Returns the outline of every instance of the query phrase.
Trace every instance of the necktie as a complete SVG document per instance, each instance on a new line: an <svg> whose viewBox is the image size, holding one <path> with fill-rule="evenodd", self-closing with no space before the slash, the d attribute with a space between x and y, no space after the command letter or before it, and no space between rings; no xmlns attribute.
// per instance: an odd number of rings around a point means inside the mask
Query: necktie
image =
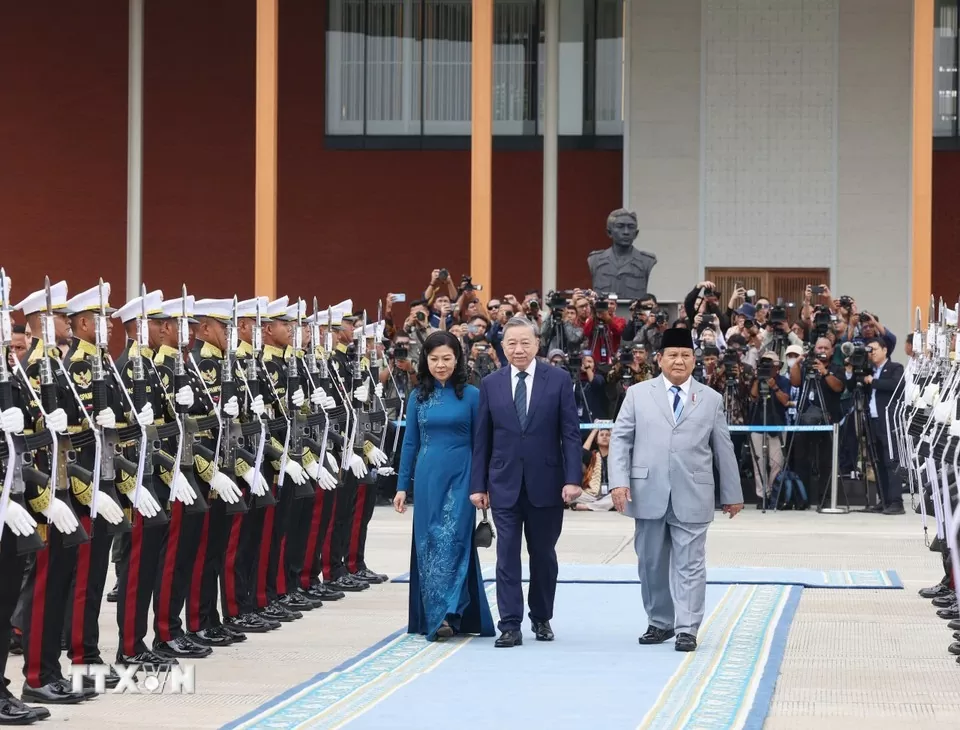
<svg viewBox="0 0 960 730"><path fill-rule="evenodd" d="M683 409L683 404L680 396L681 388L675 385L670 388L670 392L674 394L673 406L673 410L675 421L675 423L678 423Z"/></svg>
<svg viewBox="0 0 960 730"><path fill-rule="evenodd" d="M514 395L514 400L517 414L520 422L521 428L525 428L527 412L527 391L525 381L528 373L520 371L517 376L518 380Z"/></svg>

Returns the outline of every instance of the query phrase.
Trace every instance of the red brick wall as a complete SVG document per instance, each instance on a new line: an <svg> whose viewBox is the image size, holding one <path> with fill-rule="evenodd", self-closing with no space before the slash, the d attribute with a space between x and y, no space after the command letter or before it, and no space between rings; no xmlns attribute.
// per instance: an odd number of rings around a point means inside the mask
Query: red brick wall
<svg viewBox="0 0 960 730"><path fill-rule="evenodd" d="M942 296L952 306L960 295L960 151L936 151L933 158L932 280L932 291L938 298Z"/></svg>

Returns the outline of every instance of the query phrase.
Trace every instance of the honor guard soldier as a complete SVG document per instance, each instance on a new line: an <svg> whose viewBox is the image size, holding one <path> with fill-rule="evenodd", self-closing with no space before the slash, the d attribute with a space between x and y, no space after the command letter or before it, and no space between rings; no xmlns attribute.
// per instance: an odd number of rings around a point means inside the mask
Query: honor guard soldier
<svg viewBox="0 0 960 730"><path fill-rule="evenodd" d="M37 553L23 586L22 633L24 683L21 699L48 704L75 704L95 695L91 689L74 694L71 682L63 677L59 661L64 620L76 565L79 523L63 492L67 487L65 473L60 473L58 442L67 431L68 416L61 403L67 404L67 386L59 367L60 352L56 341L70 338L69 321L66 315L67 286L64 281L30 294L14 308L23 312L33 335L27 360L26 381L30 394L26 432L35 433L45 428L54 434L54 443L38 456L38 467L50 475L50 486L41 490L35 498L27 500L28 507L39 523L40 533L47 532L47 547Z"/></svg>
<svg viewBox="0 0 960 730"><path fill-rule="evenodd" d="M162 579L160 568L167 542L169 522L166 512L168 502L192 504L197 497L184 473L174 467L181 437L175 423L175 404L192 405L195 395L190 388L184 388L173 395L173 405L166 386L173 387L173 378L151 362L153 358L162 359L161 352L169 337L169 321L166 316L161 290L133 298L113 315L123 324L127 338L125 349L116 363L129 396L133 398L138 377L144 378L146 395L157 417L150 436L161 444L160 451L150 454L155 470L146 475L142 499L149 509L132 513L132 531L119 537L125 544L118 562L118 596L117 617L119 636L117 663L164 666L169 660L151 651L145 643L150 607L161 587Z"/></svg>
<svg viewBox="0 0 960 730"><path fill-rule="evenodd" d="M10 622L17 605L28 554L44 548L44 542L38 531L42 529L26 507L25 500L36 500L42 490L49 490L49 476L38 472L25 458L33 456L25 441L26 405L29 401L29 394L15 372L10 371L7 360L12 338L10 291L12 282L0 270L0 453L0 468L10 492L8 505L0 527L4 531L0 540L0 725L24 725L51 716L45 707L28 707L10 693L5 675L6 663L10 647Z"/></svg>
<svg viewBox="0 0 960 730"><path fill-rule="evenodd" d="M202 570L206 547L203 541L208 530L207 513L189 512L181 502L175 502L172 509L167 547L163 556L161 572L161 587L155 600L155 627L154 652L168 658L200 658L210 655L211 649L192 640L183 630L180 615L186 605L189 620L196 624L199 614L200 586L192 581L195 570ZM202 408L211 415L216 415L220 392L220 364L226 344L226 324L230 321L231 300L201 299L194 302L195 342L190 355L190 365L198 375L203 387ZM218 469L214 452L202 441L194 444L194 481L204 502L220 499L233 503L239 501L242 495L235 483Z"/></svg>
<svg viewBox="0 0 960 730"><path fill-rule="evenodd" d="M288 393L286 351L291 342L292 329L285 316L289 307L288 296L269 302L262 330L264 347L262 355L261 388L272 423L283 424L274 434L269 448L268 477L277 504L266 508L260 555L258 560L256 593L257 605L267 617L280 622L288 622L302 617L301 610L309 610L313 605L301 599L287 597L281 602L280 597L285 595L281 589L285 587L285 577L281 568L283 561L282 551L289 526L296 487L306 485L309 478L303 467L295 458L290 458L287 423L290 408L301 408L306 398L299 387Z"/></svg>
<svg viewBox="0 0 960 730"><path fill-rule="evenodd" d="M227 358L235 357L232 385L229 381L225 387L235 393L226 401L232 404L228 407L221 407L221 414L229 419L228 426L232 435L240 430L236 443L247 447L242 457L238 449L236 473L246 483L251 499L247 512L232 514L223 575L222 600L226 628L251 633L262 633L280 628L280 621L267 616L257 603L257 587L260 564L266 572L266 553L269 549L269 541L262 550L261 544L268 507L272 519L275 502L264 472L271 440L261 382L259 358L263 347L261 321L270 305L267 296L234 303L233 321L230 327L237 339L235 352L226 351ZM232 336L227 345L233 346Z"/></svg>
<svg viewBox="0 0 960 730"><path fill-rule="evenodd" d="M114 313L108 303L110 284L100 283L66 302L73 336L65 358L69 378L68 387L75 400L75 408L68 409L68 430L75 435L72 440L77 463L88 475L68 475L74 509L90 539L77 547L77 564L64 627L68 656L74 665L104 664L99 649L99 618L106 582L115 527L126 521L117 497L114 482L118 480L115 447L119 444L118 427L124 426L127 418L123 407L122 390L109 366L109 356L105 349L108 335L107 315ZM146 422L153 422L153 412L149 405L137 417ZM114 687L120 679L112 669L106 678L107 686ZM129 469L134 473L125 475L131 490L135 484L136 469ZM85 683L93 687L93 677L85 677Z"/></svg>

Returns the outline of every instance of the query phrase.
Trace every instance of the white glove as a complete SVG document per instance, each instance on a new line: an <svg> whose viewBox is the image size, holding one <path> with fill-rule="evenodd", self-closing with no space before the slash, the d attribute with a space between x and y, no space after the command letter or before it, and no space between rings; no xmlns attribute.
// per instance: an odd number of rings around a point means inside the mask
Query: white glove
<svg viewBox="0 0 960 730"><path fill-rule="evenodd" d="M367 470L366 466L362 458L361 458L355 454L351 454L348 459L347 467L358 479L366 476Z"/></svg>
<svg viewBox="0 0 960 730"><path fill-rule="evenodd" d="M25 508L16 502L12 500L8 503L7 511L5 517L5 523L14 535L21 537L25 537L31 535L35 530L37 523Z"/></svg>
<svg viewBox="0 0 960 730"><path fill-rule="evenodd" d="M63 534L70 534L76 531L79 523L69 506L58 498L53 498L47 507L41 512L47 519L57 530Z"/></svg>
<svg viewBox="0 0 960 730"><path fill-rule="evenodd" d="M303 485L307 480L307 473L301 465L292 459L288 458L284 467L284 471L293 481L297 485Z"/></svg>
<svg viewBox="0 0 960 730"><path fill-rule="evenodd" d="M374 445L369 451L367 455L368 461L375 467L379 467L388 463L389 459L385 453Z"/></svg>
<svg viewBox="0 0 960 730"><path fill-rule="evenodd" d="M396 474L395 470L391 467L379 467L377 471L378 476L384 476L388 477Z"/></svg>
<svg viewBox="0 0 960 730"><path fill-rule="evenodd" d="M116 420L115 415L111 409L107 408L102 410L95 415L95 422L100 428L107 429L116 429Z"/></svg>
<svg viewBox="0 0 960 730"><path fill-rule="evenodd" d="M296 408L300 408L305 401L305 396L301 388L298 387L296 391L291 395L291 401Z"/></svg>
<svg viewBox="0 0 960 730"><path fill-rule="evenodd" d="M174 501L178 501L186 505L192 505L196 499L196 495L191 485L187 479L182 473L178 473L171 490L171 497Z"/></svg>
<svg viewBox="0 0 960 730"><path fill-rule="evenodd" d="M907 382L905 388L905 399L909 404L913 405L919 396L920 391L918 385L912 382Z"/></svg>
<svg viewBox="0 0 960 730"><path fill-rule="evenodd" d="M242 495L239 488L232 480L221 472L217 472L210 483L211 489L216 491L219 496L227 503L232 504L238 503Z"/></svg>
<svg viewBox="0 0 960 730"><path fill-rule="evenodd" d="M59 434L63 433L67 430L68 420L65 412L62 408L58 408L46 416L46 428L54 434Z"/></svg>
<svg viewBox="0 0 960 730"><path fill-rule="evenodd" d="M123 520L124 516L122 508L107 494L101 491L97 496L97 507L98 515L103 517L105 521L112 525L119 525Z"/></svg>
<svg viewBox="0 0 960 730"><path fill-rule="evenodd" d="M367 383L365 383L354 390L353 394L353 398L362 403L366 403L369 399L369 387Z"/></svg>
<svg viewBox="0 0 960 730"><path fill-rule="evenodd" d="M232 396L227 402L223 404L222 410L225 415L230 418L236 418L239 414L239 406L237 396Z"/></svg>
<svg viewBox="0 0 960 730"><path fill-rule="evenodd" d="M936 399L939 394L940 388L939 384L927 385L923 390L922 395L923 400L927 406L933 406Z"/></svg>
<svg viewBox="0 0 960 730"><path fill-rule="evenodd" d="M337 461L331 452L327 452L326 457L327 463L330 468L331 472L338 472L340 468Z"/></svg>
<svg viewBox="0 0 960 730"><path fill-rule="evenodd" d="M0 430L11 434L23 432L24 427L24 418L22 413L18 408L12 407L0 412Z"/></svg>
<svg viewBox="0 0 960 730"><path fill-rule="evenodd" d="M378 382L374 389L375 396L378 398L382 398L383 392L383 384Z"/></svg>
<svg viewBox="0 0 960 730"><path fill-rule="evenodd" d="M255 496L265 496L268 490L267 483L263 476L250 467L241 477L248 485Z"/></svg>
<svg viewBox="0 0 960 730"><path fill-rule="evenodd" d="M265 405L262 394L258 396L250 401L250 409L254 414L258 416L262 416L265 412Z"/></svg>
<svg viewBox="0 0 960 730"><path fill-rule="evenodd" d="M956 412L956 399L951 399L946 401L938 401L934 407L934 419L940 423L951 423Z"/></svg>
<svg viewBox="0 0 960 730"><path fill-rule="evenodd" d="M316 461L311 463L306 469L307 474L317 482L321 488L328 491L337 488L337 483L336 479L332 474L322 467L320 462Z"/></svg>
<svg viewBox="0 0 960 730"><path fill-rule="evenodd" d="M151 404L147 403L136 417L137 422L141 427L151 425L154 423L155 418L153 409Z"/></svg>
<svg viewBox="0 0 960 730"><path fill-rule="evenodd" d="M175 402L179 405L190 408L194 405L195 397L192 389L188 386L184 386L175 394Z"/></svg>
<svg viewBox="0 0 960 730"><path fill-rule="evenodd" d="M323 388L317 387L312 391L310 398L312 404L317 405L321 405L327 396L327 395Z"/></svg>
<svg viewBox="0 0 960 730"><path fill-rule="evenodd" d="M146 488L141 488L139 497L135 503L134 506L143 517L147 519L154 517L160 512L160 506L157 501ZM131 492L131 499L132 499L135 492Z"/></svg>
<svg viewBox="0 0 960 730"><path fill-rule="evenodd" d="M955 437L960 437L960 420L955 420L950 424L949 431L949 435Z"/></svg>

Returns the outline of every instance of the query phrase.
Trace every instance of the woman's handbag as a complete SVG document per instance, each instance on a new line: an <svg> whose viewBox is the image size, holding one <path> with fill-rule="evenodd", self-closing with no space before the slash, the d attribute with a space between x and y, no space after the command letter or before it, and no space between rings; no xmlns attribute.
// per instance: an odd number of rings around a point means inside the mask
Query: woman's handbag
<svg viewBox="0 0 960 730"><path fill-rule="evenodd" d="M495 535L491 525L488 520L487 515L487 511L484 507L482 511L482 519L475 528L474 537L475 546L479 548L487 548L491 547Z"/></svg>

